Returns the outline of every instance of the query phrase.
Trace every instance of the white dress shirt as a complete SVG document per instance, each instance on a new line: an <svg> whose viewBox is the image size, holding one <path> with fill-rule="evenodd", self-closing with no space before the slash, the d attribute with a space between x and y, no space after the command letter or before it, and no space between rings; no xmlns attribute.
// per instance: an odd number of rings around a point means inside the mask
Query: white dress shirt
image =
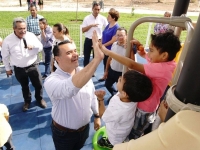
<svg viewBox="0 0 200 150"><path fill-rule="evenodd" d="M111 52L112 50L113 52L118 54L122 56L125 56L126 52L126 48L125 50L124 46L121 46L116 43L118 42L114 42L111 48ZM118 72L122 72L123 69L123 65L114 59L112 59L110 65L110 66L112 69L113 70Z"/></svg>
<svg viewBox="0 0 200 150"><path fill-rule="evenodd" d="M112 145L118 144L123 142L129 134L130 133L133 126L134 125L135 113L137 105L137 103L133 102L122 102L116 93L111 99L109 104L102 117L103 121L105 122L107 134L109 140Z"/></svg>
<svg viewBox="0 0 200 150"><path fill-rule="evenodd" d="M0 147L2 147L7 141L12 132L11 126L10 125L6 119L5 116L9 116L8 107L7 109L6 105L2 104L0 104Z"/></svg>
<svg viewBox="0 0 200 150"><path fill-rule="evenodd" d="M38 39L33 33L27 32L26 31L26 35L24 37L26 40L27 45L29 45L33 46L33 49L29 50L27 48L23 48L25 47L24 44L23 39L19 39L15 34L16 33L12 33L5 38L2 45L2 52L3 62L5 66L6 71L12 70L10 66L22 67L21 68L29 66L33 64L37 59L37 53L40 51L42 51L43 47L41 43Z"/></svg>
<svg viewBox="0 0 200 150"><path fill-rule="evenodd" d="M86 16L83 21L82 25L82 29L84 27L86 27L92 24L98 24L98 26L96 27L92 27L86 32L85 33L85 37L91 39L92 39L93 31L96 30L98 38L99 39L103 38L102 37L102 33L103 29L104 28L106 27L108 23L106 17L103 16L99 14L98 15L96 18L91 14L87 16Z"/></svg>
<svg viewBox="0 0 200 150"><path fill-rule="evenodd" d="M44 86L47 93L49 97L52 102L52 112L51 114L54 121L60 125L72 129L78 129L83 126L89 123L92 115L93 113L96 114L99 112L98 109L98 104L97 99L94 93L95 91L94 85L92 81L93 80L89 80L87 84L81 88L79 88L75 87L72 81L72 76L68 73L61 70L59 66L56 64L56 71L52 73L49 77L47 77L44 83ZM78 72L82 69L80 67L76 67L76 72Z"/></svg>

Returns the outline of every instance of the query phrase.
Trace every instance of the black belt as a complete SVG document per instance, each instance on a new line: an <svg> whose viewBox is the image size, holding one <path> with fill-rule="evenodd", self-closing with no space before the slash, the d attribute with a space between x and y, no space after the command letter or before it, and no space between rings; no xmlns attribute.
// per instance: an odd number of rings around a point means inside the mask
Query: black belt
<svg viewBox="0 0 200 150"><path fill-rule="evenodd" d="M62 126L57 123L53 120L54 121L52 121L54 126L60 130L67 132L80 132L84 130L88 124L87 124L84 126L83 126L80 128L76 130L74 129L70 129Z"/></svg>
<svg viewBox="0 0 200 150"><path fill-rule="evenodd" d="M86 39L91 40L93 39L91 39L86 37ZM99 40L101 40L100 38Z"/></svg>
<svg viewBox="0 0 200 150"><path fill-rule="evenodd" d="M26 67L20 67L14 66L15 68L26 69L30 68L31 67L36 65L37 63L36 62Z"/></svg>
<svg viewBox="0 0 200 150"><path fill-rule="evenodd" d="M34 35L39 36L41 34L36 34Z"/></svg>

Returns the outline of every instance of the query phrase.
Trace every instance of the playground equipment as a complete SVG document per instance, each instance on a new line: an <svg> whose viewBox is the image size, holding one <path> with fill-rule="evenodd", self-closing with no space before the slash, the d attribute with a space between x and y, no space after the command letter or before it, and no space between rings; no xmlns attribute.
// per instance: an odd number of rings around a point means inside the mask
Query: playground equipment
<svg viewBox="0 0 200 150"><path fill-rule="evenodd" d="M95 134L92 141L93 146L94 150L108 150L110 149L99 147L101 146L98 146L97 142L100 137L107 137L106 129L104 125L103 127L100 128Z"/></svg>
<svg viewBox="0 0 200 150"><path fill-rule="evenodd" d="M126 143L118 144L114 146L113 150L200 150L200 132L199 128L200 120L200 113L198 112L193 111L189 110L185 110L178 113L165 123L162 123L159 127L159 128L148 134L136 140L132 140Z"/></svg>

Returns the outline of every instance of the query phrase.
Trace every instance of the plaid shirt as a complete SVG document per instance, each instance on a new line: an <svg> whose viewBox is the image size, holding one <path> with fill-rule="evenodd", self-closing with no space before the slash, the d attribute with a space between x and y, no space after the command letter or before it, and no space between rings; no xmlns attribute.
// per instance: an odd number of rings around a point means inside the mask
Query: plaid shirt
<svg viewBox="0 0 200 150"><path fill-rule="evenodd" d="M37 14L36 18L33 18L32 15L31 15L26 18L27 24L27 31L34 33L35 35L39 35L41 32L39 25L39 19L44 18L43 16Z"/></svg>

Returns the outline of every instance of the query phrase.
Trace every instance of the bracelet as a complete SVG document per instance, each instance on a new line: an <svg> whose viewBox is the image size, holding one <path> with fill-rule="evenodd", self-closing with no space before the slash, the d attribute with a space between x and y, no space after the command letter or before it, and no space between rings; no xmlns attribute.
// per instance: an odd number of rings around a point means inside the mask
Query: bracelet
<svg viewBox="0 0 200 150"><path fill-rule="evenodd" d="M104 99L100 100L97 98L98 101L104 101Z"/></svg>
<svg viewBox="0 0 200 150"><path fill-rule="evenodd" d="M94 115L94 118L100 118L100 116L98 115Z"/></svg>

